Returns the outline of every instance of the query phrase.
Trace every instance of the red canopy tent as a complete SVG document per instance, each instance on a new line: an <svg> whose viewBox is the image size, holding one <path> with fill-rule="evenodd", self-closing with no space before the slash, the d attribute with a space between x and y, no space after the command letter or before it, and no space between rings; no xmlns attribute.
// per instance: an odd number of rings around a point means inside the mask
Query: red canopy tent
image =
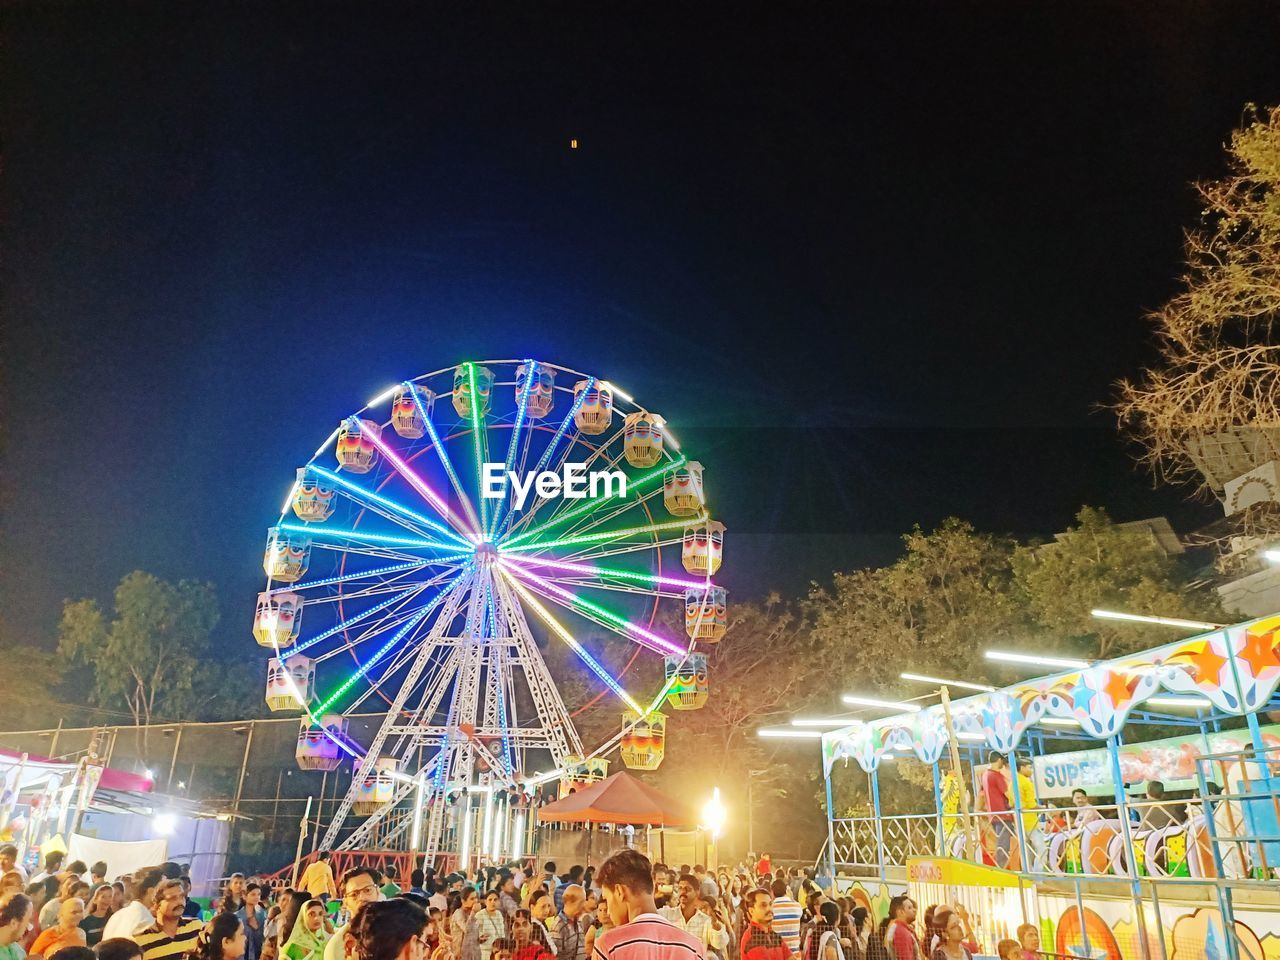
<svg viewBox="0 0 1280 960"><path fill-rule="evenodd" d="M600 782L540 808L537 812L539 822L569 822L623 824L675 827L692 827L698 824L698 814L683 802L639 781L622 770Z"/></svg>

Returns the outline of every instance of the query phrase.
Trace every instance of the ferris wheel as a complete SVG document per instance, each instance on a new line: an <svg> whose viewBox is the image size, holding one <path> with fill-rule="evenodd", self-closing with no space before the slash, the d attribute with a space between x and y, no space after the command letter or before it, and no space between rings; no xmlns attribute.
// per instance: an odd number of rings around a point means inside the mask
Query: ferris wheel
<svg viewBox="0 0 1280 960"><path fill-rule="evenodd" d="M663 759L668 709L698 709L708 698L707 657L696 646L718 642L727 630L726 593L711 580L722 562L724 527L707 512L702 465L681 450L665 421L606 380L537 360L466 361L395 385L343 420L295 476L277 522L267 531L265 588L258 596L253 632L259 644L271 650L265 699L272 710L302 710L296 758L303 769L331 771L352 763L352 782L326 829L323 846L353 849L371 846L436 853L519 854L519 828L498 826L489 799L559 777L562 783L601 778L615 749L629 769L655 770ZM566 644L595 689L617 702L622 721L605 743L583 744L538 645ZM627 646L627 664L642 656L663 657L665 682L655 691L628 691L623 670L611 670L581 642L588 636ZM663 600L684 605L684 634L662 628L656 615ZM353 716L381 715L373 735L353 733Z"/></svg>

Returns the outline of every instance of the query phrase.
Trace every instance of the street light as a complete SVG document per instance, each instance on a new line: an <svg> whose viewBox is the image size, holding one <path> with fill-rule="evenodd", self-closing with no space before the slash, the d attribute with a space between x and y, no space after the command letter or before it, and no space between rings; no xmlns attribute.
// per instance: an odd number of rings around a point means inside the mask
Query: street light
<svg viewBox="0 0 1280 960"><path fill-rule="evenodd" d="M904 672L899 675L901 679L937 685L954 687L982 692L994 692L997 688L993 686L964 681L942 679L925 675Z"/></svg>
<svg viewBox="0 0 1280 960"><path fill-rule="evenodd" d="M922 709L919 705L905 702L893 702L855 695L843 695L841 699L843 703L851 705L877 707L894 710L900 710L908 712L918 712Z"/></svg>
<svg viewBox="0 0 1280 960"><path fill-rule="evenodd" d="M1221 629L1227 625L1216 623L1178 618L1133 614L1102 609L1093 609L1090 614L1096 618L1149 624L1172 627L1181 629L1202 630L1207 631Z"/></svg>
<svg viewBox="0 0 1280 960"><path fill-rule="evenodd" d="M986 659L996 661L1058 668L1063 669L1086 669L1092 665L1091 661L1076 659L1034 655L1002 651L987 650L985 654Z"/></svg>

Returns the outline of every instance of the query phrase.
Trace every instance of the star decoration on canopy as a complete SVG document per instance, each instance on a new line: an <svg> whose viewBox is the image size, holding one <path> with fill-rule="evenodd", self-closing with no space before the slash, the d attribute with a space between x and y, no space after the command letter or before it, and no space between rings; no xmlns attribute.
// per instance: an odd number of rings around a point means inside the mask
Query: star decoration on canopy
<svg viewBox="0 0 1280 960"><path fill-rule="evenodd" d="M1242 646L1237 655L1238 660L1248 665L1253 678L1258 678L1268 669L1280 667L1280 649L1277 632L1273 630L1265 633L1246 632Z"/></svg>
<svg viewBox="0 0 1280 960"><path fill-rule="evenodd" d="M1204 641L1195 646L1178 652L1168 659L1186 661L1191 665L1194 678L1197 684L1215 685L1219 683L1222 668L1228 661L1214 650L1210 641Z"/></svg>

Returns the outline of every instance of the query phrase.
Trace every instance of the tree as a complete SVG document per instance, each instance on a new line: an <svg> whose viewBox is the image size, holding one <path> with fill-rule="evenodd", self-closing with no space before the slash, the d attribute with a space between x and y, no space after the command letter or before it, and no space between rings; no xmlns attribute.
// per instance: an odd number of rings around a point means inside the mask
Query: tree
<svg viewBox="0 0 1280 960"><path fill-rule="evenodd" d="M1280 109L1248 106L1248 125L1234 132L1228 150L1229 174L1225 178L1196 185L1203 207L1200 225L1185 235L1187 265L1183 290L1150 317L1159 338L1160 361L1138 380L1121 382L1116 409L1122 424L1144 447L1146 460L1162 480L1200 479L1201 485L1213 490L1242 471L1229 465L1233 451L1252 447L1263 462L1280 455L1280 228Z"/></svg>
<svg viewBox="0 0 1280 960"><path fill-rule="evenodd" d="M1181 559L1169 555L1152 536L1114 524L1105 510L1086 506L1077 513L1076 524L1054 543L1018 548L1011 559L1015 583L1034 620L1042 628L1037 637L1042 649L1057 649L1102 660L1172 640L1166 627L1101 620L1090 615L1096 608L1218 621L1224 616L1212 592L1192 588L1190 575Z"/></svg>
<svg viewBox="0 0 1280 960"><path fill-rule="evenodd" d="M109 622L95 599L66 601L59 629L58 653L70 664L90 664L94 667L92 699L101 706L123 706L139 727L155 720L179 719L192 705L193 684L208 652L209 638L219 619L213 585L184 581L174 585L138 570L124 577L115 590L113 619Z"/></svg>
<svg viewBox="0 0 1280 960"><path fill-rule="evenodd" d="M928 694L928 688L899 678L903 670L959 680L984 678L986 671L981 651L1011 636L1023 636L1033 628L1012 591L1010 561L1014 548L1012 540L976 532L970 523L949 517L927 534L918 527L903 537L904 555L888 566L835 574L830 588L814 586L807 603L813 623L812 637L829 669L829 702L839 691L860 692L879 699L909 699ZM882 808L915 808L921 790L932 786L932 772L922 765L908 762L893 765L894 774L881 779ZM838 778L837 809L864 808L869 790L862 776Z"/></svg>

